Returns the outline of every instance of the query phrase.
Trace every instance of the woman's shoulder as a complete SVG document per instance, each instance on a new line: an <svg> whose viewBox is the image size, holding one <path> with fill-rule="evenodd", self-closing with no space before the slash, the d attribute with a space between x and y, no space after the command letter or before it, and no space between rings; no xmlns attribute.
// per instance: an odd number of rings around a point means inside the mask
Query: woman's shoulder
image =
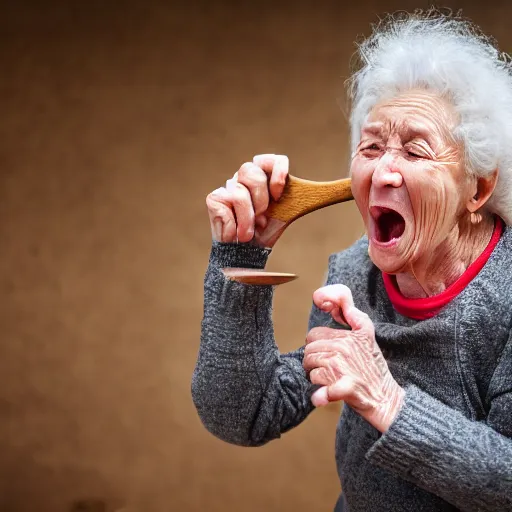
<svg viewBox="0 0 512 512"><path fill-rule="evenodd" d="M503 247L504 252L512 253L512 226L508 225L505 225L503 230L503 234L502 235L501 240Z"/></svg>
<svg viewBox="0 0 512 512"><path fill-rule="evenodd" d="M508 297L509 300L512 301L512 273L510 270L510 262L512 259L512 226L505 226L501 238L492 252L483 268L480 272L477 281L480 286L484 280L493 287L495 294L501 291L502 298Z"/></svg>
<svg viewBox="0 0 512 512"><path fill-rule="evenodd" d="M368 255L368 237L365 235L349 247L341 251L331 254L329 258L328 273L327 284L340 283L348 284L361 278L368 275L368 273L374 266Z"/></svg>

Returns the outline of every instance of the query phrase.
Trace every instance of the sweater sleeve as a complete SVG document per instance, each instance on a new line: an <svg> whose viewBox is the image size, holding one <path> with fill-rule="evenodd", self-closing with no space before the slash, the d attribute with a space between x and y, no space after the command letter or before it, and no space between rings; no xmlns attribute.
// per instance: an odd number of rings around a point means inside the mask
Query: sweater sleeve
<svg viewBox="0 0 512 512"><path fill-rule="evenodd" d="M464 511L501 512L512 508L512 336L503 353L490 384L489 397L490 408L486 422L472 421L414 386L407 387L403 407L388 431L382 435L367 453L367 458L373 463L394 473L428 491L435 494Z"/></svg>
<svg viewBox="0 0 512 512"><path fill-rule="evenodd" d="M263 268L270 251L247 244L228 244L214 242L204 282L204 311L199 352L192 379L192 397L199 416L206 429L219 438L227 442L244 446L258 446L278 437L304 420L313 408L310 399L312 387L302 366L303 348L281 355L274 340L272 317L273 286L246 285L227 279L222 272L222 267Z"/></svg>

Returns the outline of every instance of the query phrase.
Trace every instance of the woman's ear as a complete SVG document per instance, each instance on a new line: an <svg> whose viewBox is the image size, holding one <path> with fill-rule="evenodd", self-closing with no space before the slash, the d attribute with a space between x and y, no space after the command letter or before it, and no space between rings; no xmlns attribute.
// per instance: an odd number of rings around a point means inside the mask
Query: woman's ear
<svg viewBox="0 0 512 512"><path fill-rule="evenodd" d="M473 189L474 195L467 201L467 208L470 213L474 213L483 207L492 194L496 186L498 175L498 170L496 169L491 175L484 177L477 177L475 180Z"/></svg>

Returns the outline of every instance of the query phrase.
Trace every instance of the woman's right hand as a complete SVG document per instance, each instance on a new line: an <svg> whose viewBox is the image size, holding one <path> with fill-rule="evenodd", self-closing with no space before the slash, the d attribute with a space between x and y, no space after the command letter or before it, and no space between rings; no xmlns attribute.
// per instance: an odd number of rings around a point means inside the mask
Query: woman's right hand
<svg viewBox="0 0 512 512"><path fill-rule="evenodd" d="M278 201L282 195L289 169L289 161L286 155L262 154L254 157L252 162L245 162L230 180L226 181L226 186L217 189L210 193L206 199L213 239L222 242L248 242L253 241L257 245L271 247L275 242L274 236L270 243L265 237L268 220L266 213L270 199Z"/></svg>

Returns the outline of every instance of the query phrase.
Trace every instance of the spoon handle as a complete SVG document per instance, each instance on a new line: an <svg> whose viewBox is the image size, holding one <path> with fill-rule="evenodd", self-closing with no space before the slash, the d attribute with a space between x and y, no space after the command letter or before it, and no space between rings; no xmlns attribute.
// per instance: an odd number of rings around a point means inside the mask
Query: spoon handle
<svg viewBox="0 0 512 512"><path fill-rule="evenodd" d="M271 201L266 213L267 217L274 218L283 222L288 225L298 218L319 209L335 204L353 199L351 188L351 178L325 182L312 181L299 178L289 175L282 195L279 201Z"/></svg>

